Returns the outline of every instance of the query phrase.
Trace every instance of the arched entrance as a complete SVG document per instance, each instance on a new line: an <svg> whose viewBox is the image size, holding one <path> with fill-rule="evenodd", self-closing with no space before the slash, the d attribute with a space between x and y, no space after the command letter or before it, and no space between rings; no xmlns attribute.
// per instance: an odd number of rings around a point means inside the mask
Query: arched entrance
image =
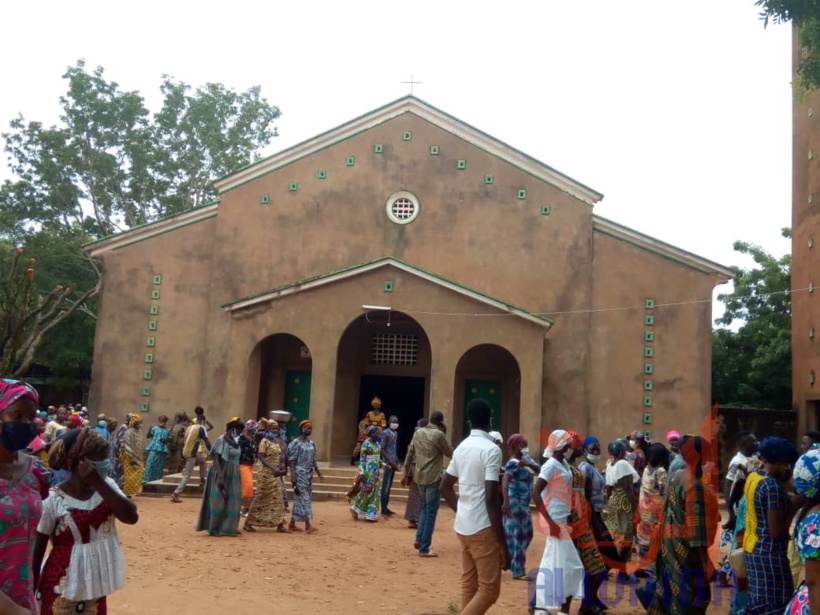
<svg viewBox="0 0 820 615"><path fill-rule="evenodd" d="M457 440L470 434L465 410L467 405L472 399L481 398L486 399L493 409L493 429L500 432L506 438L519 430L520 390L520 368L515 358L508 350L493 344L482 344L472 348L462 355L456 367L454 394L454 427L461 429L461 434L456 434ZM536 438L539 434L527 434L531 438Z"/></svg>
<svg viewBox="0 0 820 615"><path fill-rule="evenodd" d="M430 392L431 349L427 334L416 320L404 313L392 311L372 311L352 320L339 340L331 453L332 458L349 462L356 440L358 422L369 412L371 399L376 395L382 399L382 409L388 417L395 414L400 422L398 449L399 457L403 460L417 420L427 415Z"/></svg>
<svg viewBox="0 0 820 615"><path fill-rule="evenodd" d="M312 370L312 361L309 348L302 340L292 334L278 333L267 337L258 343L252 352L250 359L249 398L253 399L255 394L257 401L255 407L256 417L268 417L271 410L284 409L292 413L291 421L288 427L288 438L292 439L298 436L298 423L302 420L309 418Z"/></svg>

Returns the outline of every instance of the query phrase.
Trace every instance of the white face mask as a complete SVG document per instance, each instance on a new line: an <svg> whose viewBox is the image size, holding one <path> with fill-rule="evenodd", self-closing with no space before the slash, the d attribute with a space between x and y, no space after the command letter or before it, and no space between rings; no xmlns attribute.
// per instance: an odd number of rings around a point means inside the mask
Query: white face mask
<svg viewBox="0 0 820 615"><path fill-rule="evenodd" d="M638 446L638 445L637 441L633 440L630 440L629 443L630 446L633 450L637 448Z"/></svg>
<svg viewBox="0 0 820 615"><path fill-rule="evenodd" d="M521 452L523 456L529 456L530 454L529 448L527 447L525 447L521 449Z"/></svg>
<svg viewBox="0 0 820 615"><path fill-rule="evenodd" d="M602 455L598 454L593 454L589 453L585 456L589 461L594 463L598 461Z"/></svg>
<svg viewBox="0 0 820 615"><path fill-rule="evenodd" d="M392 423L391 422L390 427L392 430L397 430L399 427L399 423Z"/></svg>

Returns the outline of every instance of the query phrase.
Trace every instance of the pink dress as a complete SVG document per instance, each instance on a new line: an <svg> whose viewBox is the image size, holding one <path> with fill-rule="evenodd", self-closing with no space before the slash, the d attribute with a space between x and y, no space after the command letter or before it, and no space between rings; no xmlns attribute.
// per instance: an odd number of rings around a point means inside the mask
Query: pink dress
<svg viewBox="0 0 820 615"><path fill-rule="evenodd" d="M42 500L49 494L48 472L39 460L29 457L30 469L19 480L11 481L0 478L0 552L3 556L0 560L0 590L19 606L37 612L32 575L32 550L42 509Z"/></svg>

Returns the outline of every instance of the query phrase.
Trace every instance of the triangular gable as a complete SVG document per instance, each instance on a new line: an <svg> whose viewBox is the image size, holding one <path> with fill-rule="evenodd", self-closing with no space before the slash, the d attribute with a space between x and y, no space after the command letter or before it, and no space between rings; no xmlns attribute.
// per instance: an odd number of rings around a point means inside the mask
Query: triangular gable
<svg viewBox="0 0 820 615"><path fill-rule="evenodd" d="M602 199L603 195L538 160L413 96L407 96L276 154L251 164L214 182L219 193L223 193L294 162L406 113L411 113L425 120L529 174L586 203L593 205Z"/></svg>
<svg viewBox="0 0 820 615"><path fill-rule="evenodd" d="M517 316L547 329L552 326L553 321L507 302L463 285L395 258L384 257L372 261L368 261L339 270L298 281L223 304L222 308L229 312L239 311L262 303L269 302L297 293L331 284L355 276L389 266L400 270L506 313Z"/></svg>

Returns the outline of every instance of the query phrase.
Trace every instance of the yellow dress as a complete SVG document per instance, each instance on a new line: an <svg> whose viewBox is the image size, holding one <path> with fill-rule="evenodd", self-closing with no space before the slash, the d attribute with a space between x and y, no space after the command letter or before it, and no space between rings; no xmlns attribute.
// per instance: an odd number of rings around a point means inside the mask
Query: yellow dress
<svg viewBox="0 0 820 615"><path fill-rule="evenodd" d="M123 465L124 470L123 487L123 493L128 496L137 494L141 489L144 470L144 458L145 440L142 434L135 428L129 427L124 437L120 455Z"/></svg>

